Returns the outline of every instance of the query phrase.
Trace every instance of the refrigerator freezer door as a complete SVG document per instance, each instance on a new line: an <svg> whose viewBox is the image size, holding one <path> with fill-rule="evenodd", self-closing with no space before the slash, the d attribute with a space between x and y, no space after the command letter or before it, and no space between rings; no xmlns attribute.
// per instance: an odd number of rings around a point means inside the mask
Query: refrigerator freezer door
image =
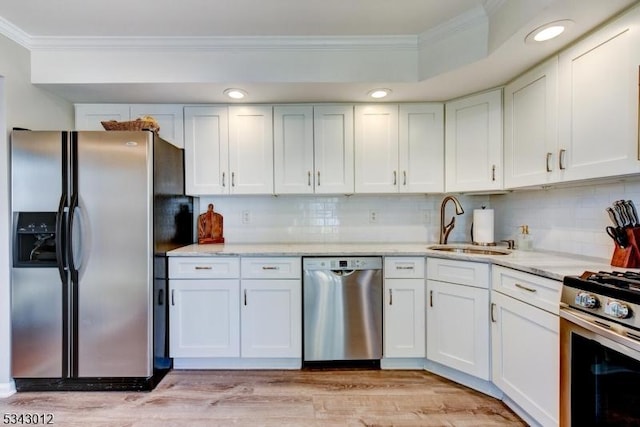
<svg viewBox="0 0 640 427"><path fill-rule="evenodd" d="M152 134L148 132L80 132L72 135L72 150L77 168L73 179L79 207L72 212L73 233L74 249L78 271L72 274L77 300L77 355L74 369L79 377L149 377L153 374L152 351L152 311L150 307L152 296L152 236Z"/></svg>
<svg viewBox="0 0 640 427"><path fill-rule="evenodd" d="M63 335L63 297L66 284L61 281L61 275L57 267L34 266L12 268L11 298L12 374L14 378L57 378L65 375L67 371L65 348L67 341ZM45 132L13 131L11 138L11 207L13 214L14 252L16 252L19 237L17 233L18 212L45 212L55 215L58 209L65 181L63 175L66 147L63 147L63 132ZM32 224L36 229L42 225Z"/></svg>

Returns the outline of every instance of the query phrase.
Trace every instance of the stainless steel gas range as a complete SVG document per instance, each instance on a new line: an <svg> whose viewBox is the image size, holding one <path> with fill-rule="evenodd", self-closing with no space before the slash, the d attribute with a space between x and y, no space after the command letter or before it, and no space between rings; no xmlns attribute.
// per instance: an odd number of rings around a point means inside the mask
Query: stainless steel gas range
<svg viewBox="0 0 640 427"><path fill-rule="evenodd" d="M625 270L625 272L586 272L580 276L568 276L564 278L560 314L561 387L560 416L562 426L623 426L640 425L640 335L640 273Z"/></svg>

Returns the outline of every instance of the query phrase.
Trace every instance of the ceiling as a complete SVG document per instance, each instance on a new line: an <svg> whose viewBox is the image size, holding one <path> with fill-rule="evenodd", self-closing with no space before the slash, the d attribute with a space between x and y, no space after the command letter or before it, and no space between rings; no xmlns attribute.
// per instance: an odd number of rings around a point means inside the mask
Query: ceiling
<svg viewBox="0 0 640 427"><path fill-rule="evenodd" d="M231 85L245 89L250 94L245 102L366 102L366 92L375 87L390 87L393 92L385 101L394 102L444 100L501 85L560 49L624 9L639 2L632 0L290 0L55 0L1 0L0 5L0 32L31 49L69 46L70 42L94 42L101 39L118 40L121 45L155 41L205 40L210 43L233 40L267 40L271 43L296 41L298 49L339 40L412 41L420 48L442 37L456 37L470 21L465 17L482 15L487 23L486 52L452 66L428 73L415 73L415 78L394 78L379 80L369 78L308 81L300 78L288 78L285 71L278 81L231 79L203 81L155 82L128 81L93 83L56 82L44 84L46 88L74 102L172 102L181 103L228 102L221 92ZM537 45L524 44L524 36L536 27L550 21L571 18L575 23L561 39ZM445 56L463 55L464 46L450 44Z"/></svg>

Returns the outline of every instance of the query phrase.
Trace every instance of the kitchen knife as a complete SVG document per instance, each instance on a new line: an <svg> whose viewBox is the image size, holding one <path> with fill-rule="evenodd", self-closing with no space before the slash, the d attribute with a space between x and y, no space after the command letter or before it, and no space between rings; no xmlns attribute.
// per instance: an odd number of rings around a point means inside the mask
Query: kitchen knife
<svg viewBox="0 0 640 427"><path fill-rule="evenodd" d="M640 219L638 218L638 214L634 204L632 200L626 200L626 205L631 216L632 220L633 226L639 226L640 224Z"/></svg>
<svg viewBox="0 0 640 427"><path fill-rule="evenodd" d="M616 201L613 206L618 216L621 227L625 228L629 224L629 220L626 215L625 210L621 204L620 201Z"/></svg>
<svg viewBox="0 0 640 427"><path fill-rule="evenodd" d="M607 226L606 229L607 234L613 239L620 248L625 248L628 242L626 234L623 228L617 227Z"/></svg>
<svg viewBox="0 0 640 427"><path fill-rule="evenodd" d="M615 227L620 227L621 225L614 211L611 207L607 207L606 210L611 220Z"/></svg>

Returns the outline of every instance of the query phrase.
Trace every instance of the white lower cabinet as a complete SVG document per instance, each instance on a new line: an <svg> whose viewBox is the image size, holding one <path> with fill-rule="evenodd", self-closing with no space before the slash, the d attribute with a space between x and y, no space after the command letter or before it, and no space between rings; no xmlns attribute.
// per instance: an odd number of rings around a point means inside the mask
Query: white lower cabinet
<svg viewBox="0 0 640 427"><path fill-rule="evenodd" d="M302 340L301 259L297 257L254 258L250 257L170 257L169 262L170 314L170 356L174 358L174 366L180 368L299 368L301 364Z"/></svg>
<svg viewBox="0 0 640 427"><path fill-rule="evenodd" d="M559 418L559 319L557 313L545 310L540 307L548 307L549 291L555 287L558 302L561 283L556 281L500 267L493 266L493 290L491 295L492 345L492 375L494 384L504 393L506 403L513 402L536 422L543 426L557 426ZM510 296L500 290L512 293ZM554 312L558 309L555 303Z"/></svg>
<svg viewBox="0 0 640 427"><path fill-rule="evenodd" d="M170 284L170 356L175 358L186 357L238 357L240 353L240 316L239 295L240 281L231 279L171 279Z"/></svg>
<svg viewBox="0 0 640 427"><path fill-rule="evenodd" d="M489 335L489 270L487 264L471 262L429 258L427 264L427 359L453 369L483 380L490 380L489 357L490 342Z"/></svg>
<svg viewBox="0 0 640 427"><path fill-rule="evenodd" d="M421 257L412 257L408 258L398 257L386 257L385 261L384 298L384 332L384 346L383 353L385 358L425 358L425 340L424 336L425 324L424 304L425 288L424 267L425 259Z"/></svg>

